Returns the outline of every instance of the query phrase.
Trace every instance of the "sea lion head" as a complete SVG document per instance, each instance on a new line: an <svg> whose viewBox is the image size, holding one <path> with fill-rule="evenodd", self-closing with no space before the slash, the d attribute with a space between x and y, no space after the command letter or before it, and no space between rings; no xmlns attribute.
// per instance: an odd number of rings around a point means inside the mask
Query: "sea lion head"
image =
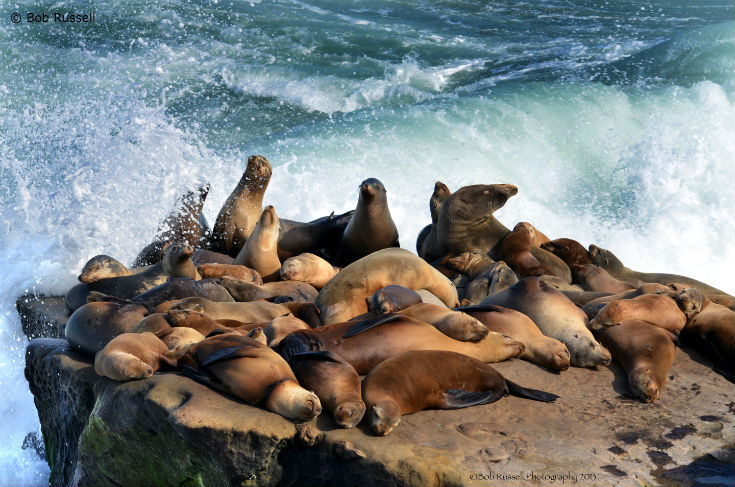
<svg viewBox="0 0 735 487"><path fill-rule="evenodd" d="M638 398L647 403L652 402L659 396L660 390L659 386L652 376L650 370L638 368L629 374L629 385L632 393Z"/></svg>
<svg viewBox="0 0 735 487"><path fill-rule="evenodd" d="M369 422L372 429L377 435L384 436L388 435L401 421L401 412L399 406L392 400L386 400L375 403L371 408L370 413Z"/></svg>
<svg viewBox="0 0 735 487"><path fill-rule="evenodd" d="M127 268L113 257L106 255L97 255L88 261L84 266L78 278L79 281L85 283L92 283L102 279L121 276L130 274Z"/></svg>
<svg viewBox="0 0 735 487"><path fill-rule="evenodd" d="M514 285L519 282L518 277L512 269L503 261L498 261L490 274L491 279L489 289L490 293L501 290Z"/></svg>
<svg viewBox="0 0 735 487"><path fill-rule="evenodd" d="M611 355L609 351L598 342L592 338L580 336L575 332L574 337L581 345L574 348L571 353L571 363L578 367L582 367L593 368L598 365L609 365L611 361Z"/></svg>
<svg viewBox="0 0 735 487"><path fill-rule="evenodd" d="M344 428L351 428L357 425L363 417L366 409L364 402L360 400L361 401L346 401L338 405L333 414L334 418L338 425Z"/></svg>
<svg viewBox="0 0 735 487"><path fill-rule="evenodd" d="M688 320L701 311L703 304L704 306L705 296L698 290L692 287L683 289L676 294L674 298L680 308L685 314Z"/></svg>
<svg viewBox="0 0 735 487"><path fill-rule="evenodd" d="M447 264L449 268L465 274L472 274L472 272L477 266L486 264L489 265L493 264L494 262L489 256L481 252L464 252L455 257L448 259Z"/></svg>
<svg viewBox="0 0 735 487"><path fill-rule="evenodd" d="M488 328L481 322L475 318L463 312L451 313L451 317L458 320L458 326L454 327L458 333L458 335L452 338L470 342L476 342L486 337L489 332Z"/></svg>
<svg viewBox="0 0 735 487"><path fill-rule="evenodd" d="M601 267L613 276L617 276L623 271L624 267L623 263L610 251L591 244L589 247L589 254L591 263Z"/></svg>
<svg viewBox="0 0 735 487"><path fill-rule="evenodd" d="M378 179L374 178L370 178L363 181L360 186L360 199L365 199L365 201L371 201L375 199L380 195L385 195L386 191L385 187Z"/></svg>
<svg viewBox="0 0 735 487"><path fill-rule="evenodd" d="M175 242L166 247L163 253L162 266L165 273L173 277L178 277L182 276L181 272L182 268L180 266L188 259L190 259L194 252L194 248L186 243L179 242Z"/></svg>
<svg viewBox="0 0 735 487"><path fill-rule="evenodd" d="M260 155L253 155L248 158L247 166L242 178L242 181L249 182L263 182L267 185L270 179L272 172L271 166L268 160L264 157Z"/></svg>
<svg viewBox="0 0 735 487"><path fill-rule="evenodd" d="M466 186L460 189L447 198L442 210L446 207L448 214L459 219L472 221L488 218L495 211L503 207L507 200L518 192L518 187L508 184L493 184L491 185L476 185Z"/></svg>
<svg viewBox="0 0 735 487"><path fill-rule="evenodd" d="M303 421L308 421L314 418L320 414L322 409L319 399L314 393L303 388L293 379L285 379L273 386L266 400L266 408L287 418Z"/></svg>
<svg viewBox="0 0 735 487"><path fill-rule="evenodd" d="M270 205L263 209L259 222L262 227L266 229L275 227L277 229L280 225L279 219L276 213L274 206Z"/></svg>
<svg viewBox="0 0 735 487"><path fill-rule="evenodd" d="M451 192L447 186L447 185L442 182L438 181L435 184L434 190L430 199L429 206L430 204L430 214L432 215L432 219L437 218L440 208L443 203L451 194Z"/></svg>

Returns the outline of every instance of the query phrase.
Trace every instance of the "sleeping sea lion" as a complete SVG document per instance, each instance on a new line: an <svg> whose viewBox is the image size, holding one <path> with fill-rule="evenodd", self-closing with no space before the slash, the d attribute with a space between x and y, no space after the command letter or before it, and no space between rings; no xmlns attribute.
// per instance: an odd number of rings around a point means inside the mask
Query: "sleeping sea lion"
<svg viewBox="0 0 735 487"><path fill-rule="evenodd" d="M419 303L398 311L398 314L411 317L417 320L430 324L449 337L462 341L478 341L488 335L488 329L482 323L470 315L463 312L454 311L443 306L427 303Z"/></svg>
<svg viewBox="0 0 735 487"><path fill-rule="evenodd" d="M265 302L216 302L203 298L196 297L182 299L179 303L173 306L169 311L192 309L196 309L215 320L230 319L244 322L245 323L258 323L267 322L279 316L282 316L290 313L289 309L283 305Z"/></svg>
<svg viewBox="0 0 735 487"><path fill-rule="evenodd" d="M123 333L130 332L149 312L147 307L136 304L124 304L108 302L93 302L82 306L72 313L66 324L64 334L71 347L89 356L93 356L104 347L115 337Z"/></svg>
<svg viewBox="0 0 735 487"><path fill-rule="evenodd" d="M700 312L693 315L689 318L685 326L681 331L681 339L685 344L694 346L709 358L723 365L731 372L735 372L735 311L713 302L706 300L702 306Z"/></svg>
<svg viewBox="0 0 735 487"><path fill-rule="evenodd" d="M607 327L614 326L624 321L639 320L661 327L676 335L683 329L687 321L687 317L681 309L674 298L660 294L644 294L634 298L611 301L605 305L589 323L589 329L597 330Z"/></svg>
<svg viewBox="0 0 735 487"><path fill-rule="evenodd" d="M615 294L638 288L636 286L622 281L610 275L606 270L599 266L593 264L577 265L576 264L571 267L575 279L586 291L597 292L605 292Z"/></svg>
<svg viewBox="0 0 735 487"><path fill-rule="evenodd" d="M243 265L253 269L261 275L263 282L269 282L278 280L281 266L278 256L277 249L279 222L274 206L267 206L263 211L252 233L244 244L232 264Z"/></svg>
<svg viewBox="0 0 735 487"><path fill-rule="evenodd" d="M150 332L125 333L115 337L101 350L95 354L94 369L98 375L120 381L148 378L161 368L167 366L175 369L176 363L165 355L170 350L163 341Z"/></svg>
<svg viewBox="0 0 735 487"><path fill-rule="evenodd" d="M563 260L570 268L574 265L581 265L590 264L590 258L586 248L575 240L567 238L561 238L546 242L540 245L542 249L547 250Z"/></svg>
<svg viewBox="0 0 735 487"><path fill-rule="evenodd" d="M377 290L372 294L370 310L379 315L390 313L399 311L415 304L422 303L421 297L414 291L405 287L396 285L389 285L385 287Z"/></svg>
<svg viewBox="0 0 735 487"><path fill-rule="evenodd" d="M327 282L339 272L340 268L332 266L328 261L312 253L303 253L296 256L286 259L281 266L280 275L281 280L287 281L289 280L300 281L308 283L318 290L325 286Z"/></svg>
<svg viewBox="0 0 735 487"><path fill-rule="evenodd" d="M308 283L299 281L285 281L269 282L262 285L258 285L247 281L224 276L221 280L222 285L231 294L236 301L244 302L262 299L269 301L276 297L284 298L278 302L290 301L307 302L314 302L319 292Z"/></svg>
<svg viewBox="0 0 735 487"><path fill-rule="evenodd" d="M200 275L204 278L221 278L226 276L247 281L259 285L263 284L262 278L258 272L243 265L209 263L198 266L197 269Z"/></svg>
<svg viewBox="0 0 735 487"><path fill-rule="evenodd" d="M531 253L533 237L533 232L525 226L518 224L514 229L502 239L498 248L498 259L506 262L521 279L525 277L547 275L551 274Z"/></svg>

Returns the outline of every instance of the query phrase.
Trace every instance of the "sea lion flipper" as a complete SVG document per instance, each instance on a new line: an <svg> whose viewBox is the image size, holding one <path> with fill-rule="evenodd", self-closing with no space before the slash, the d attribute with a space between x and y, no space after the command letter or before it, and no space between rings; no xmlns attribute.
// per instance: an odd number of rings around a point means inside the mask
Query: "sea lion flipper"
<svg viewBox="0 0 735 487"><path fill-rule="evenodd" d="M195 381L219 391L229 394L229 392L219 380L215 376L204 369L204 370L199 367L193 367L188 365L184 365L181 370L183 375Z"/></svg>
<svg viewBox="0 0 735 487"><path fill-rule="evenodd" d="M484 304L477 304L479 305L460 306L453 309L453 311L463 311L486 312L502 312L504 308L500 306L496 305L488 304L482 305Z"/></svg>
<svg viewBox="0 0 735 487"><path fill-rule="evenodd" d="M509 392L513 395L543 402L552 402L559 398L560 396L550 393L538 390L523 387L507 379L505 379Z"/></svg>
<svg viewBox="0 0 735 487"><path fill-rule="evenodd" d="M459 389L448 389L442 393L443 404L441 406L442 409L457 409L476 405L492 403L502 397L496 390L470 391Z"/></svg>
<svg viewBox="0 0 735 487"><path fill-rule="evenodd" d="M336 354L330 351L324 350L320 351L314 351L302 352L296 353L290 356L289 363L296 361L305 360L316 360L329 361L337 363L345 363L344 359L343 359Z"/></svg>
<svg viewBox="0 0 735 487"><path fill-rule="evenodd" d="M230 360L239 358L252 357L252 353L249 347L240 345L236 346L224 348L213 353L206 360L200 364L203 367L225 360Z"/></svg>
<svg viewBox="0 0 735 487"><path fill-rule="evenodd" d="M391 313L382 315L364 320L358 322L351 326L347 332L341 338L349 338L376 327L380 325L400 319L404 317L395 313Z"/></svg>

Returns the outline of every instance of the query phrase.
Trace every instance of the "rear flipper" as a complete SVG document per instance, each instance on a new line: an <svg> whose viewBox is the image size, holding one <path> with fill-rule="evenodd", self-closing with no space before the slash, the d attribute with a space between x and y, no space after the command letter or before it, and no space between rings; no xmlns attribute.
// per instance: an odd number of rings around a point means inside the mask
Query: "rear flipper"
<svg viewBox="0 0 735 487"><path fill-rule="evenodd" d="M559 398L560 396L550 393L538 390L523 387L507 379L505 379L510 394L521 397L543 402L552 402Z"/></svg>

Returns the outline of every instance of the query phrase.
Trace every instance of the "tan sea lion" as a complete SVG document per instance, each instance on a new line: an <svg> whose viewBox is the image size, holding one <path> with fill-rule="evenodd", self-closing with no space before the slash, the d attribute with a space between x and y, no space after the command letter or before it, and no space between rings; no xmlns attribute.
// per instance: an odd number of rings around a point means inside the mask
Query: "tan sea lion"
<svg viewBox="0 0 735 487"><path fill-rule="evenodd" d="M388 205L385 187L380 181L374 178L370 178L363 181L360 186L360 194L355 212L344 231L335 259L334 264L341 267L345 266L376 251L391 247L399 247L399 240L398 231L391 217Z"/></svg>
<svg viewBox="0 0 735 487"><path fill-rule="evenodd" d="M288 280L301 281L308 283L318 290L325 286L327 282L339 272L340 268L333 266L324 259L311 253L304 253L297 256L289 258L283 262L280 272L280 279L286 281Z"/></svg>
<svg viewBox="0 0 735 487"><path fill-rule="evenodd" d="M169 311L192 309L201 306L201 312L205 314L214 320L227 319L237 320L246 323L258 323L267 322L279 316L282 316L290 313L289 309L282 305L265 302L216 302L208 300L204 298L185 298L171 308Z"/></svg>
<svg viewBox="0 0 735 487"><path fill-rule="evenodd" d="M314 392L319 398L322 405L332 416L337 424L344 428L351 428L357 425L363 417L365 410L365 406L361 396L361 385L360 378L354 368L350 364L334 353L327 351L298 353L292 356L289 362L300 384L305 388Z"/></svg>
<svg viewBox="0 0 735 487"><path fill-rule="evenodd" d="M503 238L498 248L498 259L506 262L522 280L523 277L547 275L551 274L531 253L533 237L533 231L519 223L512 231Z"/></svg>
<svg viewBox="0 0 735 487"><path fill-rule="evenodd" d="M411 317L415 319L432 325L446 335L457 340L464 341L477 341L487 336L488 330L481 322L469 315L462 312L453 311L443 306L439 306L428 303L419 303L398 311L398 314Z"/></svg>
<svg viewBox="0 0 735 487"><path fill-rule="evenodd" d="M583 288L576 284L569 284L564 280L556 276L548 275L542 275L544 276L539 276L539 280L546 285L554 288L560 291L579 292L579 293L586 292Z"/></svg>
<svg viewBox="0 0 735 487"><path fill-rule="evenodd" d="M619 279L630 278L638 279L646 283L658 283L666 285L674 283L681 283L697 289L705 295L710 300L727 307L735 305L735 297L718 289L694 279L679 275L660 273L647 273L639 272L628 268L610 251L593 245L589 245L589 253L591 262L602 267L613 276Z"/></svg>
<svg viewBox="0 0 735 487"><path fill-rule="evenodd" d="M221 284L233 297L237 301L243 302L254 301L259 299L272 300L277 297L283 298L279 302L289 301L310 302L314 302L319 292L308 283L299 281L285 281L269 282L262 285L258 285L247 281L228 277L222 277Z"/></svg>
<svg viewBox="0 0 735 487"><path fill-rule="evenodd" d="M597 292L607 292L615 294L638 288L636 286L619 280L612 276L603 268L593 264L586 264L584 265L572 265L572 271L575 279L586 291Z"/></svg>
<svg viewBox="0 0 735 487"><path fill-rule="evenodd" d="M414 291L405 287L396 285L390 285L377 290L372 294L370 310L380 315L399 311L415 304L422 303L422 297Z"/></svg>
<svg viewBox="0 0 735 487"><path fill-rule="evenodd" d="M191 346L180 363L193 363L197 367L184 367L184 374L214 388L232 395L250 404L258 404L287 418L303 421L307 421L319 415L321 411L321 405L316 395L302 388L298 383L288 363L274 351L254 339L234 334L223 334L208 338Z"/></svg>
<svg viewBox="0 0 735 487"><path fill-rule="evenodd" d="M432 304L443 307L449 309L446 304L440 300L437 296L430 292L424 289L418 289L414 291L420 296L423 303L427 303Z"/></svg>
<svg viewBox="0 0 735 487"><path fill-rule="evenodd" d="M292 315L288 315L278 317L272 320L262 328L267 339L267 345L274 350L280 343L282 339L292 332L299 330L310 330L311 328L308 324Z"/></svg>
<svg viewBox="0 0 735 487"><path fill-rule="evenodd" d="M243 265L223 264L212 263L208 264L204 264L197 267L199 274L204 278L221 278L226 276L251 282L259 285L263 284L262 278L258 272Z"/></svg>
<svg viewBox="0 0 735 487"><path fill-rule="evenodd" d="M581 306L583 310L587 315L589 319L593 319L602 308L608 303L616 300L625 299L631 299L644 294L661 294L673 297L675 293L667 286L656 283L647 283L640 286L635 289L616 294L606 293L594 293L597 294L606 294L603 296L598 296L593 299L588 300Z"/></svg>
<svg viewBox="0 0 735 487"><path fill-rule="evenodd" d="M570 268L574 265L581 265L590 264L590 258L586 248L575 240L567 238L561 238L546 242L540 245L542 249L550 252L563 260Z"/></svg>
<svg viewBox="0 0 735 487"><path fill-rule="evenodd" d="M308 302L290 302L278 303L286 308L296 317L308 324L311 328L315 328L321 326L321 322L319 316L320 312L318 307L314 303Z"/></svg>
<svg viewBox="0 0 735 487"><path fill-rule="evenodd" d="M193 263L191 258L194 252L194 248L184 243L177 242L171 244L166 247L163 253L163 258L161 262L163 271L171 277L188 277L195 280L200 280L201 277Z"/></svg>
<svg viewBox="0 0 735 487"><path fill-rule="evenodd" d="M279 279L281 264L278 258L277 245L279 226L279 221L274 206L266 206L256 226L236 257L233 264L246 266L252 268L261 275L263 282L275 281Z"/></svg>
<svg viewBox="0 0 735 487"><path fill-rule="evenodd" d="M247 166L239 182L227 199L217 217L212 232L212 243L213 249L233 256L237 255L253 231L261 215L263 198L272 174L272 169L268 160L264 156L255 155L248 158Z"/></svg>
<svg viewBox="0 0 735 487"><path fill-rule="evenodd" d="M644 294L634 298L611 301L597 313L595 317L589 321L589 329L595 330L616 325L624 321L639 320L661 327L676 335L684 328L687 318L674 299L668 296L659 294Z"/></svg>
<svg viewBox="0 0 735 487"><path fill-rule="evenodd" d="M429 262L431 262L442 257L438 244L438 220L441 209L444 202L452 193L444 183L437 181L429 202L429 207L432 223L424 228L420 233L417 239L417 254Z"/></svg>
<svg viewBox="0 0 735 487"><path fill-rule="evenodd" d="M121 381L137 379L143 379L151 376L161 368L167 366L173 369L177 364L165 355L169 350L165 343L149 331L141 333L124 333L115 337L101 350L95 354L94 369L98 375Z"/></svg>
<svg viewBox="0 0 735 487"><path fill-rule="evenodd" d="M120 262L112 257L107 255L97 255L87 261L78 277L79 282L90 284L101 279L130 275L133 273ZM146 268L138 268L139 273Z"/></svg>
<svg viewBox="0 0 735 487"><path fill-rule="evenodd" d="M465 274L472 280L488 272L492 271L496 262L487 255L479 252L464 252L447 260L447 266L452 269Z"/></svg>
<svg viewBox="0 0 735 487"><path fill-rule="evenodd" d="M161 315L171 327L183 327L193 329L205 337L212 331L218 328L226 325L213 319L202 312L201 307L192 309L169 309L166 313ZM236 320L235 327L244 325L245 323ZM142 326L142 322L137 326ZM165 327L161 327L165 331Z"/></svg>
<svg viewBox="0 0 735 487"><path fill-rule="evenodd" d="M342 322L367 311L366 301L376 290L392 284L399 285L412 289L425 289L433 293L446 305L453 309L458 303L457 291L449 280L421 258L404 249L396 248L380 250L358 260L343 269L320 291L315 303L321 312L320 318L323 324Z"/></svg>
<svg viewBox="0 0 735 487"><path fill-rule="evenodd" d="M518 357L550 369L563 371L568 369L570 365L570 354L565 344L556 339L544 335L535 323L523 313L507 308L494 305L479 306L464 309L464 312L483 323L488 330L506 335L515 340L523 342L526 346L525 351Z"/></svg>
<svg viewBox="0 0 735 487"><path fill-rule="evenodd" d="M409 351L384 361L371 370L363 382L362 393L367 410L368 422L375 433L382 436L389 434L399 423L402 415L414 413L427 408L454 409L491 403L508 394L544 402L552 402L560 396L541 391L524 388L506 379L492 367L481 361L455 352L430 350L426 351Z"/></svg>
<svg viewBox="0 0 735 487"><path fill-rule="evenodd" d="M359 374L365 374L381 361L409 350L447 350L465 354L486 362L497 362L520 355L525 348L523 344L498 333L490 333L478 342L463 342L450 338L431 325L414 319L408 316L390 314L363 321L336 323L309 330L296 331L290 334L281 341L280 352L287 360L296 353L327 350L335 353L351 364Z"/></svg>
<svg viewBox="0 0 735 487"><path fill-rule="evenodd" d="M550 241L549 237L541 232L530 223L526 222L518 222L512 231L523 229L531 233L531 245L537 247L541 247L545 243Z"/></svg>
<svg viewBox="0 0 735 487"><path fill-rule="evenodd" d="M628 376L628 384L634 396L645 402L652 402L659 396L667 377L668 372L674 360L677 338L669 332L661 328L639 320L623 321L617 326L603 328L596 333L597 338L611 351L613 357L622 365Z"/></svg>
<svg viewBox="0 0 735 487"><path fill-rule="evenodd" d="M69 318L66 324L64 334L71 347L89 356L93 356L116 336L129 332L148 314L148 308L144 306L135 304L124 304L105 302L92 302L78 308Z"/></svg>
<svg viewBox="0 0 735 487"><path fill-rule="evenodd" d="M154 313L149 314L139 321L129 332L138 333L148 332L152 333L160 338L159 334L165 334L171 331L172 326L167 319L166 315L163 313L154 312Z"/></svg>
<svg viewBox="0 0 735 487"><path fill-rule="evenodd" d="M723 365L731 372L735 371L735 311L713 302L706 300L702 306L700 312L692 315L681 332L681 338L684 343L694 346L709 358Z"/></svg>
<svg viewBox="0 0 735 487"><path fill-rule="evenodd" d="M597 365L607 365L610 361L610 354L596 341L587 327L588 320L585 314L564 295L559 291L543 284L535 277L529 277L521 280L513 286L489 296L480 305L493 304L518 311L526 315L537 325L544 335L557 339L566 345L571 355L571 365L579 367L593 367Z"/></svg>

